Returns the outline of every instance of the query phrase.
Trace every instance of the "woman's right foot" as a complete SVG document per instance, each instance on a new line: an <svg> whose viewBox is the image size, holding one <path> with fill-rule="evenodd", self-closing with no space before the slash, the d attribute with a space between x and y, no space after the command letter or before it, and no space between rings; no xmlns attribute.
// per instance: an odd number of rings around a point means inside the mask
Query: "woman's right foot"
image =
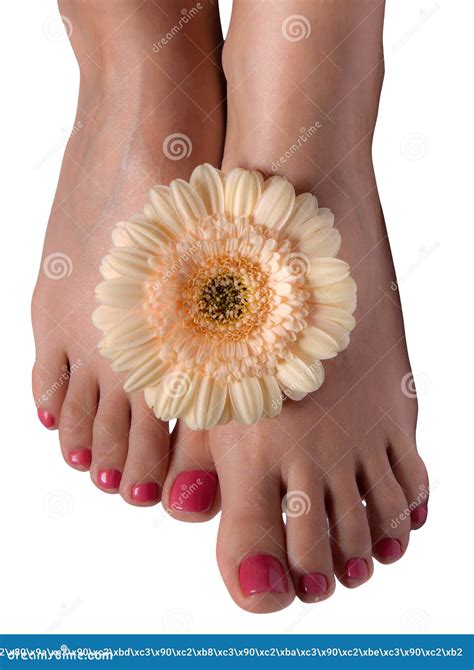
<svg viewBox="0 0 474 670"><path fill-rule="evenodd" d="M222 102L224 94L220 57L221 34L217 9L205 1L197 14L191 2L183 0L177 11L174 0L160 0L160 5L125 0L119 3L70 2L60 2L60 10L73 27L71 41L82 73L76 121L64 157L59 182L46 235L41 267L31 306L37 353L33 374L33 391L39 418L46 428L58 429L62 454L67 463L78 470L90 470L92 481L105 492L119 492L130 504L147 505L158 503L168 466L169 440L167 425L157 421L145 404L142 393L126 395L121 380L97 351L98 333L90 319L95 306L94 288L100 282L99 265L112 243L110 234L116 222L142 210L150 186L179 177L188 178L195 164L221 162L224 128ZM177 25L171 40L165 36Z"/></svg>

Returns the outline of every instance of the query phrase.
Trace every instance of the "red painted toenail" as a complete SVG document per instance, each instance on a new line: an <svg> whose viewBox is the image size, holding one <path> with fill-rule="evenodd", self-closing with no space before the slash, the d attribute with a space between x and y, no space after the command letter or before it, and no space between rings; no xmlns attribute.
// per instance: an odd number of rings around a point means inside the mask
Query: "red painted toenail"
<svg viewBox="0 0 474 670"><path fill-rule="evenodd" d="M91 450L84 448L78 448L70 451L68 455L68 460L69 464L76 468L83 469L88 469L90 465L92 457Z"/></svg>
<svg viewBox="0 0 474 670"><path fill-rule="evenodd" d="M175 480L170 495L170 507L172 511L197 512L206 512L211 508L216 490L217 484L217 473L208 471L198 470L191 470L180 473Z"/></svg>
<svg viewBox="0 0 474 670"><path fill-rule="evenodd" d="M51 429L55 428L56 422L54 415L50 412L40 407L37 411L38 417L41 422L46 428Z"/></svg>
<svg viewBox="0 0 474 670"><path fill-rule="evenodd" d="M398 540L391 538L383 538L376 543L374 547L374 551L380 558L387 559L399 558L402 554L402 548L400 543Z"/></svg>
<svg viewBox="0 0 474 670"><path fill-rule="evenodd" d="M240 565L239 576L242 590L246 596L262 593L267 593L271 592L280 593L285 593L288 589L287 580L282 566L278 559L268 554L258 554L245 558Z"/></svg>
<svg viewBox="0 0 474 670"><path fill-rule="evenodd" d="M427 518L428 510L427 502L423 504L418 506L411 512L411 524L413 529L417 529L421 527L425 522Z"/></svg>
<svg viewBox="0 0 474 670"><path fill-rule="evenodd" d="M143 503L152 502L158 499L160 492L160 488L157 483L153 482L148 482L146 483L140 483L136 484L132 487L131 496L132 500Z"/></svg>
<svg viewBox="0 0 474 670"><path fill-rule="evenodd" d="M348 560L345 567L345 575L347 579L358 580L362 580L367 578L369 574L368 566L365 560L361 558L354 558Z"/></svg>
<svg viewBox="0 0 474 670"><path fill-rule="evenodd" d="M327 592L328 584L326 577L322 574L318 573L308 573L301 576L300 581L300 591L304 594L308 595L321 596Z"/></svg>
<svg viewBox="0 0 474 670"><path fill-rule="evenodd" d="M98 483L103 489L111 491L119 489L120 482L122 477L122 473L118 470L114 469L101 469L98 473Z"/></svg>

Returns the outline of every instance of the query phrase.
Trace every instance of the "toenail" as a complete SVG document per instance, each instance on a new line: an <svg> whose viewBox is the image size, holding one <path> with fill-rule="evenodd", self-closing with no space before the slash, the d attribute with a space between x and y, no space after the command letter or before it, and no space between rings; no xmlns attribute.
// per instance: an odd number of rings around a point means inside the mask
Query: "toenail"
<svg viewBox="0 0 474 670"><path fill-rule="evenodd" d="M158 484L154 482L147 482L145 483L138 483L133 486L131 492L131 497L133 501L139 502L143 503L152 502L158 499L160 491Z"/></svg>
<svg viewBox="0 0 474 670"><path fill-rule="evenodd" d="M347 579L358 580L362 580L367 578L369 574L368 566L365 560L361 558L354 558L348 560L345 567L345 575Z"/></svg>
<svg viewBox="0 0 474 670"><path fill-rule="evenodd" d="M267 593L271 592L280 593L285 593L288 589L287 580L282 566L278 559L268 554L258 554L245 558L240 565L239 576L242 590L246 596L262 593Z"/></svg>
<svg viewBox="0 0 474 670"><path fill-rule="evenodd" d="M374 551L380 558L387 559L391 559L400 557L402 553L402 548L400 543L398 540L391 538L383 538L376 543L374 547Z"/></svg>
<svg viewBox="0 0 474 670"><path fill-rule="evenodd" d="M170 495L170 507L172 511L197 512L206 512L211 508L214 498L218 481L216 472L199 470L191 470L180 473L175 480Z"/></svg>
<svg viewBox="0 0 474 670"><path fill-rule="evenodd" d="M54 415L50 412L40 407L37 411L38 417L41 422L45 427L49 429L53 429L56 425L56 421Z"/></svg>
<svg viewBox="0 0 474 670"><path fill-rule="evenodd" d="M411 513L411 520L412 528L416 529L421 527L425 523L427 516L428 512L428 508L427 503L417 506Z"/></svg>
<svg viewBox="0 0 474 670"><path fill-rule="evenodd" d="M328 584L326 577L322 574L318 573L308 573L301 576L300 581L300 589L301 593L308 595L321 596L327 592Z"/></svg>
<svg viewBox="0 0 474 670"><path fill-rule="evenodd" d="M91 450L84 448L78 448L70 451L68 455L68 461L71 466L78 468L84 469L88 469L90 465L92 457Z"/></svg>
<svg viewBox="0 0 474 670"><path fill-rule="evenodd" d="M113 469L101 469L98 473L98 482L101 487L106 490L118 490L122 476L122 474L119 470Z"/></svg>

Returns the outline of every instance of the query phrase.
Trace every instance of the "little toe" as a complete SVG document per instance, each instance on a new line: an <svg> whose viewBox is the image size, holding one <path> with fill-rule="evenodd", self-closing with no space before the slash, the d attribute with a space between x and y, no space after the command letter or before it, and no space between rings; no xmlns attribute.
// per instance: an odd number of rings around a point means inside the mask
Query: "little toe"
<svg viewBox="0 0 474 670"><path fill-rule="evenodd" d="M333 559L336 576L343 585L349 588L354 588L361 585L369 579L373 573L372 550L370 533L367 516L355 479L348 475L344 476L339 475L332 480L329 486L328 511Z"/></svg>
<svg viewBox="0 0 474 670"><path fill-rule="evenodd" d="M405 495L394 475L387 454L383 451L375 458L365 460L361 477L361 485L362 493L367 505L367 513L372 541L372 554L380 562L386 564L393 563L403 556L408 544L410 529L410 520L404 513L407 507Z"/></svg>
<svg viewBox="0 0 474 670"><path fill-rule="evenodd" d="M388 452L392 468L396 478L404 492L407 501L407 505L404 511L404 515L411 518L411 529L414 530L421 528L424 524L427 518L428 512L429 482L428 475L425 464L419 455L414 441L410 442L407 440L405 443L395 444L390 447Z"/></svg>
<svg viewBox="0 0 474 670"><path fill-rule="evenodd" d="M59 424L59 436L63 457L70 466L81 471L88 471L92 460L93 426L98 404L99 392L97 380L85 369L80 368L72 376L69 382L67 394L62 407Z"/></svg>
<svg viewBox="0 0 474 670"><path fill-rule="evenodd" d="M282 508L286 515L287 554L296 593L303 602L312 603L324 600L334 593L335 586L334 573L327 516L324 499L324 488L322 482L318 482L318 475L308 467L299 472L290 473L287 492L283 500Z"/></svg>
<svg viewBox="0 0 474 670"><path fill-rule="evenodd" d="M164 486L163 495L164 506L170 515L179 520L191 522L203 522L213 517L220 510L220 503L218 479L213 460L210 450L207 431L194 431L188 428L183 421L178 421L172 436L172 443L171 462Z"/></svg>
<svg viewBox="0 0 474 670"><path fill-rule="evenodd" d="M108 390L107 384L100 383L100 401L93 428L93 440L92 461L90 470L91 478L98 488L108 493L114 493L118 492L127 455L131 412L128 397L121 389Z"/></svg>
<svg viewBox="0 0 474 670"><path fill-rule="evenodd" d="M53 430L58 428L62 405L66 396L70 374L66 355L63 349L59 348L43 349L38 351L32 374L32 382L33 394L37 408L38 418L45 428Z"/></svg>
<svg viewBox="0 0 474 670"><path fill-rule="evenodd" d="M131 415L131 422L127 457L120 485L120 492L125 501L135 506L149 506L157 504L160 500L168 466L170 441L167 424L157 419L150 408L146 405L142 392L137 392L130 395Z"/></svg>

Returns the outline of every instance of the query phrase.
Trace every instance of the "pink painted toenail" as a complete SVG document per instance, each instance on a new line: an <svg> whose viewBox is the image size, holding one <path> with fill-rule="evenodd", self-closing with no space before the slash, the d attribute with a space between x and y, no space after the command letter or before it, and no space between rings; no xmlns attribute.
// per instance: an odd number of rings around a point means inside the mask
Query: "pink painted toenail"
<svg viewBox="0 0 474 670"><path fill-rule="evenodd" d="M68 461L71 466L82 469L88 469L90 465L92 457L91 450L84 448L78 448L70 451L68 455Z"/></svg>
<svg viewBox="0 0 474 670"><path fill-rule="evenodd" d="M374 550L377 555L384 559L391 559L400 557L402 553L402 548L400 543L398 540L391 538L384 538L375 543Z"/></svg>
<svg viewBox="0 0 474 670"><path fill-rule="evenodd" d="M413 529L417 529L421 527L425 522L427 518L428 510L427 502L423 504L418 506L411 512L411 524Z"/></svg>
<svg viewBox="0 0 474 670"><path fill-rule="evenodd" d="M119 470L113 469L103 469L98 471L98 482L100 486L104 489L109 490L118 490L122 476L122 474Z"/></svg>
<svg viewBox="0 0 474 670"><path fill-rule="evenodd" d="M318 573L308 573L301 576L300 581L300 591L305 594L309 595L320 596L327 592L328 585L326 577L322 574Z"/></svg>
<svg viewBox="0 0 474 670"><path fill-rule="evenodd" d="M280 593L285 593L288 589L287 580L282 566L278 559L268 554L258 554L245 558L240 565L239 576L242 590L246 596L262 593L267 593L271 592Z"/></svg>
<svg viewBox="0 0 474 670"><path fill-rule="evenodd" d="M56 421L54 415L50 412L40 407L37 411L38 417L41 422L45 427L49 429L53 429L56 425Z"/></svg>
<svg viewBox="0 0 474 670"><path fill-rule="evenodd" d="M143 503L152 502L158 499L160 493L160 489L157 483L153 482L148 482L146 483L140 483L136 484L132 487L131 496L132 500Z"/></svg>
<svg viewBox="0 0 474 670"><path fill-rule="evenodd" d="M368 566L365 560L361 558L354 558L348 560L345 567L345 575L347 579L358 580L362 580L367 578L369 574Z"/></svg>
<svg viewBox="0 0 474 670"><path fill-rule="evenodd" d="M209 471L197 470L191 470L180 473L175 480L170 495L170 506L172 511L197 512L206 512L211 508L216 490L217 484L217 473Z"/></svg>

